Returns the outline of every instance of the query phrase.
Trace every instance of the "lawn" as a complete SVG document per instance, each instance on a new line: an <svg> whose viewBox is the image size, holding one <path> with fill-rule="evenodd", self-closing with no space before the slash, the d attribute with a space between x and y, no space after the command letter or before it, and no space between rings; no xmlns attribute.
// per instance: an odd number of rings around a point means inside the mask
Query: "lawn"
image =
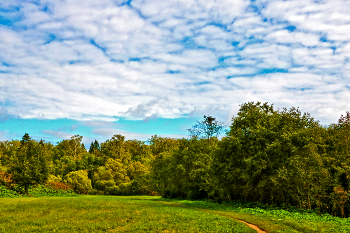
<svg viewBox="0 0 350 233"><path fill-rule="evenodd" d="M171 200L166 200L164 203L168 202L174 205L184 205L191 209L195 209L209 213L227 217L230 218L240 219L254 224L270 233L329 233L350 233L350 218L343 219L338 217L333 217L327 214L323 215L319 215L311 211L303 210L286 210L265 206L263 208L254 206L254 203L248 203L248 206L238 202L227 203L219 204L206 201Z"/></svg>
<svg viewBox="0 0 350 233"><path fill-rule="evenodd" d="M175 207L160 201L160 197L148 197L144 196L134 197L102 196L79 196L75 197L49 197L29 198L25 197L15 198L0 198L0 232L108 232L228 232L251 233L256 232L244 224L233 219L218 215L192 209L186 206L182 207Z"/></svg>
<svg viewBox="0 0 350 233"><path fill-rule="evenodd" d="M218 204L205 201L171 200L158 197L138 196L91 196L59 197L36 197L0 198L0 232L104 232L225 232L248 233L257 232L236 220L239 219L256 225L270 233L282 232L287 233L318 233L343 233L350 232L350 220L332 217L328 215L318 215L314 213L281 210L256 207L243 207L236 203L230 203Z"/></svg>

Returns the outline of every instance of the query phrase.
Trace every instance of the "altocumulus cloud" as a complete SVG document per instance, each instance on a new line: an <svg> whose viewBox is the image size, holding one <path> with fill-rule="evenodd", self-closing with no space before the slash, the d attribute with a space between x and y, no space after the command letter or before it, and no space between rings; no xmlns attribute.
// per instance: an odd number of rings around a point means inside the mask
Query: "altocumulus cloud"
<svg viewBox="0 0 350 233"><path fill-rule="evenodd" d="M350 88L349 84L350 64L350 2L346 0L303 1L261 0L252 1L238 0L197 1L193 0L134 0L130 1L108 0L71 0L63 1L46 0L36 1L18 0L0 2L0 107L6 107L6 114L21 118L55 119L64 118L86 121L115 121L116 117L123 117L127 119L174 118L208 111L226 117L231 117L241 103L249 101L267 101L279 107L299 106L304 111L309 111L323 123L335 122L339 115L350 109ZM97 129L96 134L109 135L112 131ZM45 130L46 134L54 135L58 133ZM69 134L59 136L66 138Z"/></svg>

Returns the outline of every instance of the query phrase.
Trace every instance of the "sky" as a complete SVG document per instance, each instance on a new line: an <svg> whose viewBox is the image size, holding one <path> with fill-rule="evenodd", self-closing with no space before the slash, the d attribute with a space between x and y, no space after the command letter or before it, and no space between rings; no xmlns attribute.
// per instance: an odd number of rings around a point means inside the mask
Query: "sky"
<svg viewBox="0 0 350 233"><path fill-rule="evenodd" d="M122 134L128 139L145 140L155 134L166 137L187 137L187 130L205 115L210 115L229 126L233 116L237 113L241 104L254 101L267 102L277 108L299 107L302 112L308 112L323 125L336 123L340 116L350 110L350 0L166 0L12 0L0 2L0 140L20 139L26 132L34 139L55 143L77 134L84 136L84 142L89 143L93 140L104 141L116 134Z"/></svg>

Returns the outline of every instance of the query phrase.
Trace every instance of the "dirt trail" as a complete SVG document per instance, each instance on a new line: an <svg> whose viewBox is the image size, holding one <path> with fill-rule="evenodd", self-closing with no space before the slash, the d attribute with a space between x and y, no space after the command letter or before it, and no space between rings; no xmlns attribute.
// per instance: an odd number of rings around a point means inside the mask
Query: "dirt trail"
<svg viewBox="0 0 350 233"><path fill-rule="evenodd" d="M255 230L259 233L268 233L266 231L262 230L257 226L241 220L237 219L235 220L237 220L243 223L244 223L251 228Z"/></svg>
<svg viewBox="0 0 350 233"><path fill-rule="evenodd" d="M268 232L261 229L256 225L246 222L237 218L231 217L233 216L229 216L222 214L217 213L213 213L213 211L205 209L201 209L199 208L186 206L182 204L175 203L171 203L163 201L160 201L161 203L174 206L180 207L184 208L183 207L187 208L194 209L204 212L211 213L219 215L230 218L234 219L241 222L245 224L251 228L257 231L257 233L266 233Z"/></svg>

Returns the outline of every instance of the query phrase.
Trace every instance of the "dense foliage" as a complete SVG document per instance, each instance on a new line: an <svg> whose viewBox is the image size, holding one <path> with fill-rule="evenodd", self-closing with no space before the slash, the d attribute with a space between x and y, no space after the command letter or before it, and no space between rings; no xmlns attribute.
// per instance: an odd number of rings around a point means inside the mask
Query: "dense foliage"
<svg viewBox="0 0 350 233"><path fill-rule="evenodd" d="M340 118L337 123L327 126L322 126L307 113L302 113L296 108L277 110L267 103L243 103L237 115L232 118L232 122L226 135L220 139L219 134L223 130L223 125L210 116L204 116L204 120L192 127L189 139L176 139L153 136L147 141L127 140L121 135L115 135L105 142L92 141L88 152L82 142L82 137L77 135L67 140L63 140L56 145L34 141L26 134L21 141L12 140L0 142L0 183L13 190L14 184L25 189L49 182L60 182L72 187L75 192L83 194L134 195L160 195L173 198L198 199L210 198L219 202L236 200L247 201L255 201L269 205L290 206L303 209L313 209L319 213L326 213L346 218L350 213L349 193L350 189L350 112Z"/></svg>

